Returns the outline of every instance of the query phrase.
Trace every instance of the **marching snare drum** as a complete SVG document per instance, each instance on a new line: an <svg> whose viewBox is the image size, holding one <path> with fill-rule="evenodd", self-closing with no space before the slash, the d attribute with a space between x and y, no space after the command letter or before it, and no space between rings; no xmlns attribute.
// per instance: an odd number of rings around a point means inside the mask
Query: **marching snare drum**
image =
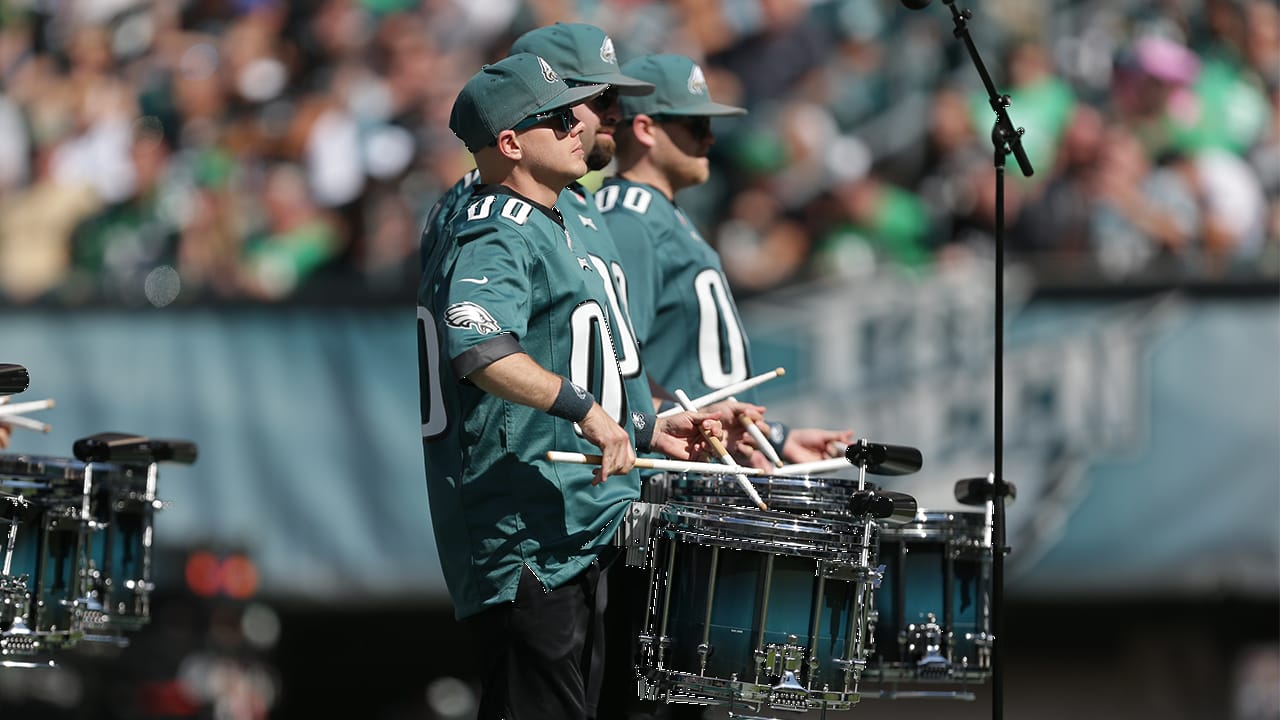
<svg viewBox="0 0 1280 720"><path fill-rule="evenodd" d="M135 468L103 463L86 463L71 459L21 455L0 455L0 489L29 505L22 520L9 528L12 536L7 549L9 598L17 597L19 582L25 602L15 603L14 618L21 620L21 632L5 638L12 649L68 646L83 640L123 645L122 631L136 629L149 621L150 561L155 475L154 466Z"/></svg>
<svg viewBox="0 0 1280 720"><path fill-rule="evenodd" d="M874 644L863 679L873 681L956 682L982 681L991 675L989 609L991 581L991 548L986 513L975 512L919 510L915 522L879 528L880 561L885 566L883 582L874 594L875 611L871 629Z"/></svg>
<svg viewBox="0 0 1280 720"><path fill-rule="evenodd" d="M873 523L851 523L741 507L670 502L666 504L653 524L650 593L640 644L640 696L647 699L715 704L740 702L790 710L814 708L848 709L858 701L857 683L865 658L875 555L875 529Z"/></svg>
<svg viewBox="0 0 1280 720"><path fill-rule="evenodd" d="M14 626L4 632L0 642L6 654L18 654L74 644L83 634L82 622L94 619L100 608L88 594L86 585L87 553L93 526L89 510L92 475L86 474L84 463L70 459L24 455L2 455L0 459L0 490L17 496L29 505L16 527L9 553L11 580L18 579L23 586L25 603L14 609Z"/></svg>
<svg viewBox="0 0 1280 720"><path fill-rule="evenodd" d="M769 509L805 515L843 519L855 519L848 507L849 498L860 489L878 490L878 485L867 482L860 488L857 479L823 476L760 475L747 477ZM682 503L720 505L746 505L745 494L734 474L714 474L687 472L669 476L671 499Z"/></svg>

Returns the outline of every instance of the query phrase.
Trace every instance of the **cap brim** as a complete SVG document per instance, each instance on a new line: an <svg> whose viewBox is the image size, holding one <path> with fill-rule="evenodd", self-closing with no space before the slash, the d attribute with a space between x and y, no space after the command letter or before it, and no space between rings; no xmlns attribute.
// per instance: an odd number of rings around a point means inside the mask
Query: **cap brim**
<svg viewBox="0 0 1280 720"><path fill-rule="evenodd" d="M748 114L747 109L713 102L705 102L700 104L685 106L675 109L664 109L651 114L683 116L738 116Z"/></svg>
<svg viewBox="0 0 1280 720"><path fill-rule="evenodd" d="M616 72L577 76L569 78L576 82L595 83L602 83L614 86L620 95L631 96L651 95L655 90L655 86L651 83L644 81Z"/></svg>
<svg viewBox="0 0 1280 720"><path fill-rule="evenodd" d="M571 87L568 88L560 94L534 111L530 115L540 114L583 103L603 93L609 86L605 84L594 84Z"/></svg>

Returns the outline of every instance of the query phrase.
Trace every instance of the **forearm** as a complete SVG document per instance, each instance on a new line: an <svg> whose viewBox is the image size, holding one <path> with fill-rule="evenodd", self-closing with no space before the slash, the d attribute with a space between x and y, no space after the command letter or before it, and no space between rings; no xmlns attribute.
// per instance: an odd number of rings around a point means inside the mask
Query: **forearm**
<svg viewBox="0 0 1280 720"><path fill-rule="evenodd" d="M560 391L563 380L561 376L546 370L525 353L515 353L501 358L470 373L467 378L482 390L505 400L522 404L544 412L550 409Z"/></svg>

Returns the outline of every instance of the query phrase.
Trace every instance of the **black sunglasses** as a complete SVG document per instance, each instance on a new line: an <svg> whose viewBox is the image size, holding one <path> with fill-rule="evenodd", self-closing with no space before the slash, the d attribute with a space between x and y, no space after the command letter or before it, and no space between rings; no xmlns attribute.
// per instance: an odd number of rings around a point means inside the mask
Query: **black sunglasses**
<svg viewBox="0 0 1280 720"><path fill-rule="evenodd" d="M576 124L577 120L572 111L571 106L530 116L516 124L511 129L517 131L528 129L550 121L558 121L559 125L552 125L552 128L568 134Z"/></svg>
<svg viewBox="0 0 1280 720"><path fill-rule="evenodd" d="M652 116L657 123L682 125L686 128L695 140L703 140L711 135L711 118L707 116L684 116L659 114Z"/></svg>

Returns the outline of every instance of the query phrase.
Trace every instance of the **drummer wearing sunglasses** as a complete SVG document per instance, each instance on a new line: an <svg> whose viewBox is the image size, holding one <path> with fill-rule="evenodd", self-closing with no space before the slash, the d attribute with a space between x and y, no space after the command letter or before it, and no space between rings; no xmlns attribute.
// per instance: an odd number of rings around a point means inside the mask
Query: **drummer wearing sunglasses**
<svg viewBox="0 0 1280 720"><path fill-rule="evenodd" d="M456 208L445 210L444 230L424 250L424 272L418 295L418 353L424 461L432 523L441 565L456 613L474 637L481 682L480 720L586 720L595 714L588 695L596 632L603 557L640 486L634 466L643 430L680 439L682 460L707 452L702 433L723 434L718 422L706 416L680 426L643 423L622 391L622 372L610 342L608 313L615 300L593 270L590 252L571 235L572 217L556 207L563 188L587 172L585 130L574 109L602 95L608 84L567 85L543 56L518 52L482 69L465 84L453 106L448 126L475 156L479 178ZM599 467L551 464L549 451L599 455Z"/></svg>

